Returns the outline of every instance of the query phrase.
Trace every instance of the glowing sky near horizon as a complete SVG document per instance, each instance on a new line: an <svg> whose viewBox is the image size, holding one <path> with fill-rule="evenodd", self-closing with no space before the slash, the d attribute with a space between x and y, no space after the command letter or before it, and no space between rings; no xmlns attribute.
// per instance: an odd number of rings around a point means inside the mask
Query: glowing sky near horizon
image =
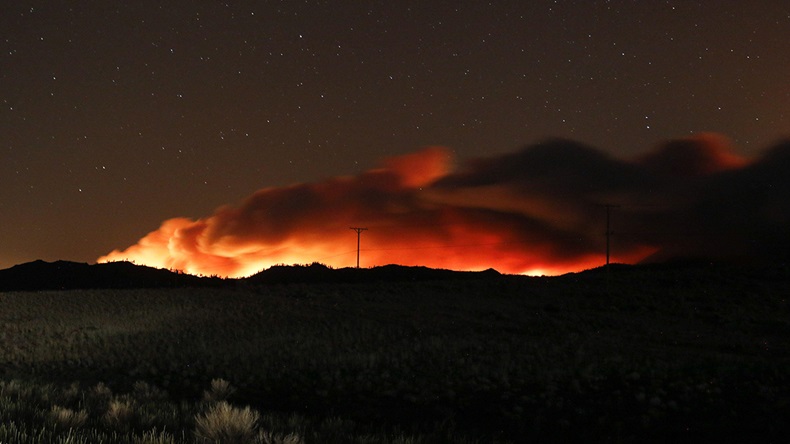
<svg viewBox="0 0 790 444"><path fill-rule="evenodd" d="M790 72L790 4L779 0L752 2L678 1L634 2L589 1L479 2L214 2L75 2L10 0L0 6L0 268L36 259L92 261L114 250L125 250L170 220L199 221L213 217L220 208L240 208L259 191L335 184L336 177L365 178L383 162L432 146L448 147L449 171L463 171L475 159L501 160L525 147L553 137L577 140L628 164L667 142L706 132L721 133L733 141L729 152L738 158L759 159L778 140L790 135L790 84L785 73ZM449 205L464 211L444 215L463 226L451 235L423 238L424 245L498 245L491 257L512 255L511 247L526 241L498 238L523 221L495 220L477 201L491 189L445 184L418 198L406 191L411 217L427 217L420 205ZM600 245L584 242L576 241L530 248L567 266L588 248L598 248L588 261L600 262ZM521 195L520 206L539 198L542 203L526 212L533 223L576 206L558 201L549 206L540 193L531 200ZM336 260L316 242L308 257L281 255L284 261ZM380 239L380 249L396 263L401 251ZM349 246L336 254L355 249L355 234L342 226ZM624 261L646 254L635 249L620 249ZM337 256L335 265L354 265L354 254ZM600 243L600 219L587 221ZM781 201L771 206L781 215L786 204ZM362 239L377 241L372 228ZM401 254L403 263L420 259ZM533 227L518 236L541 232Z"/></svg>

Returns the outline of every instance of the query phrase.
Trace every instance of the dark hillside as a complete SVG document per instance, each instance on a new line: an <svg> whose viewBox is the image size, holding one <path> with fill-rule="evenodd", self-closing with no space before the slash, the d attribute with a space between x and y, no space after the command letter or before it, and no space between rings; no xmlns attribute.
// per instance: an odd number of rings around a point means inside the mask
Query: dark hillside
<svg viewBox="0 0 790 444"><path fill-rule="evenodd" d="M157 288L209 286L233 286L239 283L250 285L262 285L292 283L311 284L354 284L398 282L455 281L484 280L496 281L506 277L493 269L476 272L457 271L414 266L388 265L363 269L349 268L334 269L318 263L307 265L276 265L247 278L235 279L197 276L123 262L92 264L65 261L47 262L39 260L0 270L0 291L38 291L45 290ZM628 282L639 282L638 286L647 285L652 286L673 285L683 282L704 282L731 281L739 278L769 281L788 276L788 265L783 263L755 266L743 266L705 261L688 260L635 265L615 264L556 277L544 277L536 280L550 279L556 282L579 282L591 287L603 285L604 281L628 286Z"/></svg>
<svg viewBox="0 0 790 444"><path fill-rule="evenodd" d="M390 265L366 269L345 268L341 269L331 269L321 264L274 266L250 277L239 280L197 276L123 262L112 262L93 265L67 261L48 262L37 260L0 271L0 291L27 291L112 288L116 289L197 286L209 286L232 285L239 281L254 284L307 283L353 283L480 279L501 276L493 269L480 272L461 272L448 270Z"/></svg>
<svg viewBox="0 0 790 444"><path fill-rule="evenodd" d="M244 280L254 284L297 283L359 283L411 281L446 280L481 279L501 276L497 271L490 269L480 272L463 272L441 269L433 269L425 267L392 265L370 268L352 268L332 269L317 263L308 265L274 266Z"/></svg>
<svg viewBox="0 0 790 444"><path fill-rule="evenodd" d="M19 265L0 271L0 291L27 291L110 288L144 288L219 285L222 281L215 278L205 278L137 265L127 262L115 262L91 265L84 263L65 261L47 262L39 260Z"/></svg>

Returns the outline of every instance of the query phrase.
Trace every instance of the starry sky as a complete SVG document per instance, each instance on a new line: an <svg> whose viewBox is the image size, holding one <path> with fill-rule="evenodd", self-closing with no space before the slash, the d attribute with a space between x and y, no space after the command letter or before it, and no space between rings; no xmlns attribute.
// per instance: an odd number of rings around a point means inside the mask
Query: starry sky
<svg viewBox="0 0 790 444"><path fill-rule="evenodd" d="M364 174L387 160L417 152L425 146L440 146L452 165L467 165L475 159L501 159L525 146L553 137L579 141L614 159L633 159L668 141L705 132L726 135L732 155L745 159L759 159L768 147L790 134L790 50L790 4L784 0L752 1L428 1L127 1L8 1L0 3L0 268L36 259L91 262L113 250L127 248L171 218L203 219L224 205L241 205L253 192Z"/></svg>

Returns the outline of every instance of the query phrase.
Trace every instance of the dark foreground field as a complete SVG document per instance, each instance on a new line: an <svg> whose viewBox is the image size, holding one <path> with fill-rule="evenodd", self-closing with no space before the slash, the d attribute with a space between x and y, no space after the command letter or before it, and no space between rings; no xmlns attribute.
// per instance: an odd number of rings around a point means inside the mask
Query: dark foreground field
<svg viewBox="0 0 790 444"><path fill-rule="evenodd" d="M614 268L554 278L535 278L482 274L477 278L351 283L259 284L245 281L218 288L127 289L0 293L0 442L67 442L194 443L195 419L211 407L201 398L216 377L229 382L238 389L227 398L237 408L249 405L261 415L253 442L359 443L508 442L770 442L790 435L790 303L790 273L785 265L762 270L699 265Z"/></svg>

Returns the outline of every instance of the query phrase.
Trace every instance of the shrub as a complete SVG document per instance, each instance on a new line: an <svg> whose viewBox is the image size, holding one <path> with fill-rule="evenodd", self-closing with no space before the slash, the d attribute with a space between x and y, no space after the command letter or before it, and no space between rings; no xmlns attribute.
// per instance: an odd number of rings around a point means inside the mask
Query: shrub
<svg viewBox="0 0 790 444"><path fill-rule="evenodd" d="M7 382L3 381L0 381L0 395L9 397L13 399L19 399L27 397L32 393L32 389L24 385L21 381L17 380L12 380Z"/></svg>
<svg viewBox="0 0 790 444"><path fill-rule="evenodd" d="M135 438L134 444L175 444L176 440L174 436L167 433L163 431L158 433L156 430L149 430L139 437Z"/></svg>
<svg viewBox="0 0 790 444"><path fill-rule="evenodd" d="M112 392L104 383L99 382L87 392L85 399L85 404L88 411L98 416L103 414L108 408L113 397Z"/></svg>
<svg viewBox="0 0 790 444"><path fill-rule="evenodd" d="M136 381L133 386L133 395L139 402L160 401L167 399L167 394L157 387L144 381Z"/></svg>
<svg viewBox="0 0 790 444"><path fill-rule="evenodd" d="M199 442L204 442L220 444L246 444L255 442L257 424L260 416L258 412L246 407L242 409L231 406L225 400L215 404L205 413L196 417L196 425L195 434Z"/></svg>
<svg viewBox="0 0 790 444"><path fill-rule="evenodd" d="M207 402L216 402L225 401L237 390L229 382L223 379L213 379L211 382L211 389L203 392L203 399Z"/></svg>
<svg viewBox="0 0 790 444"><path fill-rule="evenodd" d="M55 405L51 409L48 416L50 420L56 428L64 430L74 429L80 427L86 422L88 415L84 410L76 411Z"/></svg>
<svg viewBox="0 0 790 444"><path fill-rule="evenodd" d="M113 428L124 431L131 429L135 413L134 404L130 401L126 401L115 399L110 402L107 412L103 416L104 422Z"/></svg>
<svg viewBox="0 0 790 444"><path fill-rule="evenodd" d="M64 389L62 394L64 401L68 404L76 403L80 400L82 391L79 382L72 382L68 388Z"/></svg>
<svg viewBox="0 0 790 444"><path fill-rule="evenodd" d="M261 431L258 438L258 442L265 444L303 444L304 442L302 438L298 434L292 433L285 435L276 435L270 432Z"/></svg>

